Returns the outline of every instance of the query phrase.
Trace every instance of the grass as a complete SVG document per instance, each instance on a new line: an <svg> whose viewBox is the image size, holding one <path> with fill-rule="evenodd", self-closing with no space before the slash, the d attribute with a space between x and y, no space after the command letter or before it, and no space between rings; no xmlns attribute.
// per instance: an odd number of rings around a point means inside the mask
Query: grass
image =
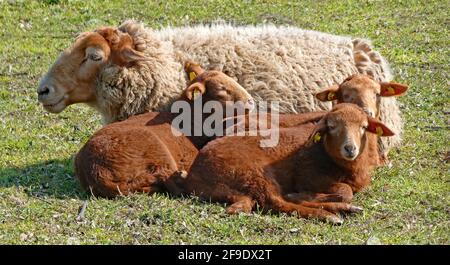
<svg viewBox="0 0 450 265"><path fill-rule="evenodd" d="M135 1L129 4L125 1L0 1L0 244L277 244L361 244L378 241L383 244L449 244L450 226L450 202L449 165L445 160L449 150L449 24L450 1L316 1L189 1ZM77 33L104 25L116 25L126 18L135 18L154 28L208 22L220 19L238 24L257 24L264 23L285 24L332 33L370 38L376 47L390 62L395 74L395 81L410 84L410 91L400 102L406 123L403 146L391 153L392 167L378 170L372 186L356 196L355 204L366 208L363 214L349 217L341 227L312 220L303 220L287 215L268 215L256 213L250 215L226 216L223 205L201 202L193 198L172 198L166 194L138 195L112 200L91 198L82 191L73 177L72 157L93 132L100 127L100 117L85 106L72 106L59 115L47 114L38 103L35 91L39 79L60 52L72 42ZM77 222L76 218L84 199L89 201L84 220Z"/></svg>

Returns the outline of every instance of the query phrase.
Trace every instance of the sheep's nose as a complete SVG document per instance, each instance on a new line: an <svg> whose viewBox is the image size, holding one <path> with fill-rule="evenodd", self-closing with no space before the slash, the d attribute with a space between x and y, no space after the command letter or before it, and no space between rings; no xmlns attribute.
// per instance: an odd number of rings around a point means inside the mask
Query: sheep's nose
<svg viewBox="0 0 450 265"><path fill-rule="evenodd" d="M353 145L346 145L344 146L344 150L345 150L348 157L355 157L356 153L356 147Z"/></svg>
<svg viewBox="0 0 450 265"><path fill-rule="evenodd" d="M50 87L46 86L43 86L39 87L37 91L38 95L38 99L41 100L45 99L49 94L53 92L53 89Z"/></svg>

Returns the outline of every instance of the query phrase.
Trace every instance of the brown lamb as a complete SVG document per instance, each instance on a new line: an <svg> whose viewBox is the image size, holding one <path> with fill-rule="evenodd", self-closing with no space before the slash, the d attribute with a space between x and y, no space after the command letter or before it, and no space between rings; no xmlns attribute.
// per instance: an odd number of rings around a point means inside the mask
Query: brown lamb
<svg viewBox="0 0 450 265"><path fill-rule="evenodd" d="M83 188L95 195L109 198L136 192L152 193L170 188L170 182L165 182L173 175L186 173L198 153L198 149L208 142L213 137L199 136L175 136L172 132L171 122L178 115L174 113L165 113L151 112L132 117L125 121L113 123L104 127L93 135L77 154L75 160L75 173ZM221 72L215 71L204 71L198 65L190 64L186 70L196 75L180 99L194 104L194 100L201 99L202 104L214 100L227 104L238 101L246 102L253 105L252 97L235 81ZM208 115L203 115L203 120ZM201 93L202 97L198 97Z"/></svg>
<svg viewBox="0 0 450 265"><path fill-rule="evenodd" d="M300 217L315 217L337 223L342 223L342 219L337 216L337 212L358 212L362 209L348 204L354 193L369 185L373 169L377 166L378 157L376 133L381 136L392 136L393 132L376 119L370 117L360 108L353 104L343 103L337 105L317 123L308 123L293 127L280 129L279 145L272 148L263 148L259 146L260 136L232 136L220 138L210 142L201 149L186 178L174 178L185 193L197 195L206 200L229 203L227 212L231 214L239 212L250 212L257 204L263 209L278 212L297 212Z"/></svg>

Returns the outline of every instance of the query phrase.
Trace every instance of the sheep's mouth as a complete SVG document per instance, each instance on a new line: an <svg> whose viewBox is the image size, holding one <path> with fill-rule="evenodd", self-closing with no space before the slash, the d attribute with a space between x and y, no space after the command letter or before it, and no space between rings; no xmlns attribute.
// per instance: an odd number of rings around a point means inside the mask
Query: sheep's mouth
<svg viewBox="0 0 450 265"><path fill-rule="evenodd" d="M341 153L342 158L348 161L353 161L357 158L359 154L357 153L354 154L354 155L343 153Z"/></svg>
<svg viewBox="0 0 450 265"><path fill-rule="evenodd" d="M357 157L357 155L353 156L347 156L347 155L343 157L344 159L350 161L354 161Z"/></svg>
<svg viewBox="0 0 450 265"><path fill-rule="evenodd" d="M54 103L50 104L43 104L43 106L46 110L54 113L58 113L62 111L63 110L65 106L62 106L62 108L57 108L65 99L65 98L64 94L61 98Z"/></svg>

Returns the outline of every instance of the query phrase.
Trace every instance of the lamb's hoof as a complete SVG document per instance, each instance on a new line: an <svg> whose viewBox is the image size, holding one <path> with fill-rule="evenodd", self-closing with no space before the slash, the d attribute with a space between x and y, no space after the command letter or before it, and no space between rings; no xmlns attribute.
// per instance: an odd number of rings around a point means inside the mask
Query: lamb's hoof
<svg viewBox="0 0 450 265"><path fill-rule="evenodd" d="M335 215L331 215L333 216L328 216L327 215L326 220L334 225L342 225L344 221L343 220L343 219Z"/></svg>
<svg viewBox="0 0 450 265"><path fill-rule="evenodd" d="M354 213L359 213L363 212L363 208L358 206L355 206L351 205L349 209L349 212Z"/></svg>
<svg viewBox="0 0 450 265"><path fill-rule="evenodd" d="M246 212L241 207L235 206L232 205L232 206L226 208L226 213L230 215L237 215L241 213L242 213Z"/></svg>
<svg viewBox="0 0 450 265"><path fill-rule="evenodd" d="M180 177L184 179L185 178L188 176L188 172L184 170L181 170L177 172Z"/></svg>

